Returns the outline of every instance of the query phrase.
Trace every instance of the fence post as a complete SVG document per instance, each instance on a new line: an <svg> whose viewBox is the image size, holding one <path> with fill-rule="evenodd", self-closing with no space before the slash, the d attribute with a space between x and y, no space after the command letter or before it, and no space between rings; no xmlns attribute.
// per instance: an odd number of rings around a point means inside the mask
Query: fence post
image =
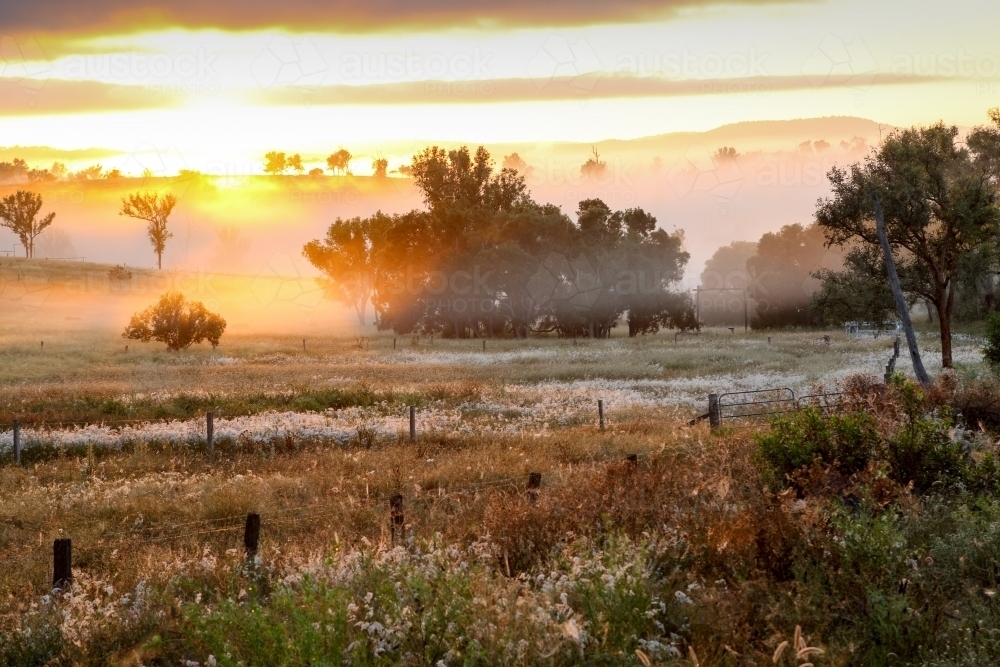
<svg viewBox="0 0 1000 667"><path fill-rule="evenodd" d="M67 538L62 538L54 540L53 549L53 589L63 589L69 586L72 582L72 552L71 539Z"/></svg>
<svg viewBox="0 0 1000 667"><path fill-rule="evenodd" d="M600 430L605 430L604 403L602 399L598 399L599 422Z"/></svg>
<svg viewBox="0 0 1000 667"><path fill-rule="evenodd" d="M403 496L400 494L394 494L390 499L390 510L391 524L392 542L395 546L397 526L399 528L401 538L403 535L403 529L405 520L403 510Z"/></svg>
<svg viewBox="0 0 1000 667"><path fill-rule="evenodd" d="M303 351L306 351L306 339L303 339L302 341L302 345Z"/></svg>
<svg viewBox="0 0 1000 667"><path fill-rule="evenodd" d="M247 558L252 559L257 553L259 545L260 529L260 516L256 513L248 513L245 525L244 538L244 542Z"/></svg>
<svg viewBox="0 0 1000 667"><path fill-rule="evenodd" d="M396 348L396 339L394 336L393 341L393 350L397 349Z"/></svg>
<svg viewBox="0 0 1000 667"><path fill-rule="evenodd" d="M411 405L409 408L409 418L410 440L415 442L416 438L416 431L415 410L415 406Z"/></svg>
<svg viewBox="0 0 1000 667"><path fill-rule="evenodd" d="M767 339L767 343L769 347L771 344L771 336L768 336Z"/></svg>
<svg viewBox="0 0 1000 667"><path fill-rule="evenodd" d="M529 472L527 487L529 498L533 501L537 499L538 491L540 488L542 476L541 473L535 472Z"/></svg>
<svg viewBox="0 0 1000 667"><path fill-rule="evenodd" d="M482 348L483 352L486 352L486 342L485 338L482 342Z"/></svg>
<svg viewBox="0 0 1000 667"><path fill-rule="evenodd" d="M719 395L712 392L709 396L709 419L710 427L714 429L721 426L721 414L719 402Z"/></svg>
<svg viewBox="0 0 1000 667"><path fill-rule="evenodd" d="M21 461L20 442L20 425L19 420L15 419L13 422L13 451L15 464L19 465Z"/></svg>
<svg viewBox="0 0 1000 667"><path fill-rule="evenodd" d="M206 416L206 438L207 450L209 454L214 454L214 416L213 412L209 411Z"/></svg>

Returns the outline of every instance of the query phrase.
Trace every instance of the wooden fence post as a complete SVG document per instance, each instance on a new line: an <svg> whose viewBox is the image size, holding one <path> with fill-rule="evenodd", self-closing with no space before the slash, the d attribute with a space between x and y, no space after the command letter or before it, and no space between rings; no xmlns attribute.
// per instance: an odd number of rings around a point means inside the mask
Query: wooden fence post
<svg viewBox="0 0 1000 667"><path fill-rule="evenodd" d="M409 418L410 440L415 442L416 438L416 431L415 410L415 406L411 405L409 408Z"/></svg>
<svg viewBox="0 0 1000 667"><path fill-rule="evenodd" d="M302 345L303 351L306 351L306 339L303 339L302 341Z"/></svg>
<svg viewBox="0 0 1000 667"><path fill-rule="evenodd" d="M721 426L721 412L719 402L719 395L713 393L709 395L709 419L710 427L714 429Z"/></svg>
<svg viewBox="0 0 1000 667"><path fill-rule="evenodd" d="M247 558L252 559L257 553L259 547L260 527L260 516L256 513L248 513L245 524L244 539L244 544Z"/></svg>
<svg viewBox="0 0 1000 667"><path fill-rule="evenodd" d="M209 454L214 454L214 416L213 412L209 411L206 416L206 438L207 450Z"/></svg>
<svg viewBox="0 0 1000 667"><path fill-rule="evenodd" d="M21 461L20 432L20 425L19 420L15 419L13 422L13 452L15 464L19 465Z"/></svg>
<svg viewBox="0 0 1000 667"><path fill-rule="evenodd" d="M535 472L529 472L527 487L529 498L533 501L537 499L538 491L540 488L542 476L541 473Z"/></svg>
<svg viewBox="0 0 1000 667"><path fill-rule="evenodd" d="M485 352L486 352L486 342L485 338L482 342L482 351Z"/></svg>
<svg viewBox="0 0 1000 667"><path fill-rule="evenodd" d="M53 589L63 589L68 587L72 582L72 552L71 539L67 538L62 538L54 540L53 549Z"/></svg>
<svg viewBox="0 0 1000 667"><path fill-rule="evenodd" d="M601 431L605 430L604 404L602 399L599 399L598 401L599 421L599 425Z"/></svg>
<svg viewBox="0 0 1000 667"><path fill-rule="evenodd" d="M401 538L404 535L403 530L405 522L403 508L403 496L400 494L394 494L390 499L390 510L391 526L392 542L395 546L397 528L399 529Z"/></svg>
<svg viewBox="0 0 1000 667"><path fill-rule="evenodd" d="M767 339L767 343L769 347L771 344L771 336L768 336Z"/></svg>
<svg viewBox="0 0 1000 667"><path fill-rule="evenodd" d="M396 348L396 339L394 336L393 341L393 350L397 349Z"/></svg>

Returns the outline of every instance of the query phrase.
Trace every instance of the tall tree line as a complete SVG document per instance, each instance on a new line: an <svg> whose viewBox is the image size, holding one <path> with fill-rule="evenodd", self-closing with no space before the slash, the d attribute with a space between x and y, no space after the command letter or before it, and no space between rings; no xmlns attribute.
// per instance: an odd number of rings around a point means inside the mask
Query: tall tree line
<svg viewBox="0 0 1000 667"><path fill-rule="evenodd" d="M305 244L303 255L322 272L329 295L355 308L362 323L367 302L373 303L377 327L399 333L426 332L457 338L502 335L525 338L537 333L553 332L563 336L603 338L626 319L630 335L655 332L662 327L696 327L690 296L670 289L681 277L689 256L683 249L683 232L669 233L656 227L656 218L639 208L614 211L598 198L579 202L575 222L555 205L534 202L522 176L513 168L496 169L486 148L450 150L430 146L414 157L408 171L422 194L426 208L396 215L376 214L332 222L325 237Z"/></svg>

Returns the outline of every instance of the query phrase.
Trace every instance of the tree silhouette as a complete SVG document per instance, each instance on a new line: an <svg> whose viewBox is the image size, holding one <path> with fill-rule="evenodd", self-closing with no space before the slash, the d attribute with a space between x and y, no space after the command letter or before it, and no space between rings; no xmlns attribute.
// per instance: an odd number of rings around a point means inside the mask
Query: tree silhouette
<svg viewBox="0 0 1000 667"><path fill-rule="evenodd" d="M302 159L300 155L296 153L288 158L287 161L286 166L291 169L301 174L305 171L302 161Z"/></svg>
<svg viewBox="0 0 1000 667"><path fill-rule="evenodd" d="M282 174L289 167L285 153L273 151L265 154L265 164L264 171L268 174Z"/></svg>
<svg viewBox="0 0 1000 667"><path fill-rule="evenodd" d="M201 302L187 301L180 292L169 292L161 297L157 304L141 312L134 315L123 333L123 338L145 342L154 340L165 343L170 350L177 351L208 339L215 348L225 330L227 323L220 315L209 312Z"/></svg>
<svg viewBox="0 0 1000 667"><path fill-rule="evenodd" d="M388 160L384 158L380 153L373 159L372 166L374 178L384 178L387 176Z"/></svg>
<svg viewBox="0 0 1000 667"><path fill-rule="evenodd" d="M0 226L9 228L18 236L25 249L27 257L34 257L34 239L45 229L50 226L55 216L53 212L38 220L37 216L43 204L41 195L23 190L19 190L0 201Z"/></svg>
<svg viewBox="0 0 1000 667"><path fill-rule="evenodd" d="M158 258L158 268L162 270L162 254L165 249L166 241L174 235L167 228L168 219L176 203L176 199L173 195L168 193L162 197L155 193L136 193L122 199L122 207L119 214L138 219L148 221L148 237Z"/></svg>
<svg viewBox="0 0 1000 667"><path fill-rule="evenodd" d="M606 172L607 166L606 161L601 160L596 148L592 146L592 154L581 167L581 175L585 177L589 177L596 180L602 178Z"/></svg>
<svg viewBox="0 0 1000 667"><path fill-rule="evenodd" d="M327 161L328 169L335 174L338 172L345 174L350 174L349 163L353 156L350 152L343 148L328 156Z"/></svg>
<svg viewBox="0 0 1000 667"><path fill-rule="evenodd" d="M962 264L978 255L993 256L1000 233L1000 217L987 142L970 141L967 148L958 141L958 128L940 123L927 127L918 127L891 133L876 151L862 162L843 168L834 167L828 174L833 196L819 201L816 216L829 245L848 247L848 260L859 259L851 265L879 269L869 277L877 286L887 265L886 261L864 262L857 254L867 252L876 257L883 249L875 227L873 195L877 195L884 213L885 231L903 291L933 304L938 315L943 367L952 367L951 321ZM979 135L989 130L979 129Z"/></svg>

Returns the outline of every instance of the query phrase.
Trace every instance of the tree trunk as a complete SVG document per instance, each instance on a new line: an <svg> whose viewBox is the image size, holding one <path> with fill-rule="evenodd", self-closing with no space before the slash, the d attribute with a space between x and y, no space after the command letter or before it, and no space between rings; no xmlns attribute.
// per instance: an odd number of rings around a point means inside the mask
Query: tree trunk
<svg viewBox="0 0 1000 667"><path fill-rule="evenodd" d="M157 252L158 258L158 270L162 270L162 253Z"/></svg>
<svg viewBox="0 0 1000 667"><path fill-rule="evenodd" d="M872 196L873 200L877 234L884 254L889 281L899 315L902 322L915 374L919 382L923 385L929 385L930 380L922 363L915 334L909 312L901 287L898 275L885 228L885 223L882 208L877 193L873 191Z"/></svg>
<svg viewBox="0 0 1000 667"><path fill-rule="evenodd" d="M944 304L944 308L938 308L939 329L941 338L942 364L942 368L952 368L953 364L951 327L951 319L953 308L955 291L952 287L950 283L939 291L943 297L938 300Z"/></svg>

